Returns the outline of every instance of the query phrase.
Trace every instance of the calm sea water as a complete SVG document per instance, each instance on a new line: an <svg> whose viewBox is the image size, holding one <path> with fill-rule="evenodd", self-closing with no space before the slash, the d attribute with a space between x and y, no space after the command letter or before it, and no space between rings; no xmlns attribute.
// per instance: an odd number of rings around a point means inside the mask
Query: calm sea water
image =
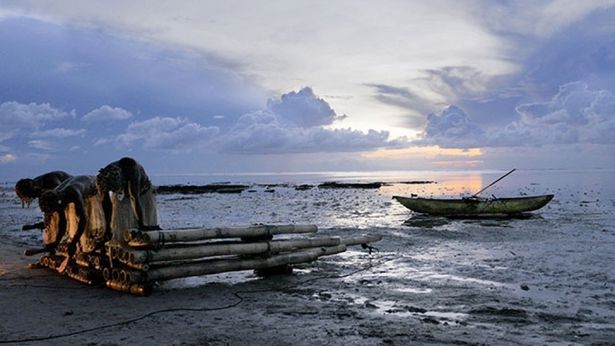
<svg viewBox="0 0 615 346"><path fill-rule="evenodd" d="M337 172L281 174L223 175L152 176L153 184L175 184L238 183L252 185L250 189L239 195L219 195L185 196L165 195L160 197L163 217L165 213L165 201L180 203L190 210L203 210L195 216L190 212L185 220L180 211L168 212L173 216L168 220L169 226L175 226L184 221L193 225L209 225L222 222L236 223L255 222L316 222L328 227L397 227L410 215L409 211L390 200L393 195L416 195L428 197L455 197L472 195L503 175L507 171L466 171L462 172L444 171L393 171L389 172ZM481 194L486 197L493 196L499 197L550 194L555 194L555 200L540 213L547 215L553 210L598 212L614 208L615 186L612 181L615 176L614 170L518 170ZM346 189L336 190L315 188L307 191L295 191L294 186L301 184L316 184L327 181L350 182L386 182L391 183L378 189ZM406 184L413 181L432 181L428 184ZM290 184L267 189L266 184Z"/></svg>

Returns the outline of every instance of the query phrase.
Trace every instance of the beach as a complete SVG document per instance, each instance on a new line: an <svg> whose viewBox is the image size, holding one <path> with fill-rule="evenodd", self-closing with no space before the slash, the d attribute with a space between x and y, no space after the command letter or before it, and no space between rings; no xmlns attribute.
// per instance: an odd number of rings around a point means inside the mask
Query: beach
<svg viewBox="0 0 615 346"><path fill-rule="evenodd" d="M0 189L0 307L0 344L58 344L117 345L150 343L184 345L265 344L269 345L488 344L508 345L529 344L610 344L615 337L615 187L611 181L614 170L542 170L517 172L485 193L498 197L555 194L549 205L523 218L452 219L414 214L392 199L393 194L453 198L474 193L504 173L500 172L396 172L392 173L236 176L151 177L154 184L238 183L250 186L240 193L158 194L159 225L164 229L255 224L316 224L321 235L350 236L366 233L383 236L372 251L353 246L346 252L297 266L292 274L262 278L248 271L172 280L158 284L150 297L136 297L100 287L89 287L45 269L27 269L27 265L37 258L22 255L24 249L41 245L40 230L20 231L22 225L41 220L37 205L23 210L12 189L14 182L6 182ZM384 182L380 188L326 188L317 186L326 181L367 183Z"/></svg>

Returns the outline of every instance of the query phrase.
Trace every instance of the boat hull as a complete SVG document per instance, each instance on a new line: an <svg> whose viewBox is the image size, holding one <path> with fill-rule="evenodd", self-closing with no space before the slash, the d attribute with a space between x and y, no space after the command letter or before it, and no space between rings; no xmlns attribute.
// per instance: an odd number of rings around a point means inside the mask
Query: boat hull
<svg viewBox="0 0 615 346"><path fill-rule="evenodd" d="M517 214L536 210L541 208L551 201L554 195L543 195L537 196L489 199L440 199L418 198L411 198L399 196L392 197L409 209L415 212L436 215L448 216L473 215Z"/></svg>

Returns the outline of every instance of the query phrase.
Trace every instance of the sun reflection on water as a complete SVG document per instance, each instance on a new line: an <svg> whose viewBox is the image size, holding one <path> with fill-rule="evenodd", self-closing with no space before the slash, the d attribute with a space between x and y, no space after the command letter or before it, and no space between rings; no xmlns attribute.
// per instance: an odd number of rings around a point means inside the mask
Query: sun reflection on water
<svg viewBox="0 0 615 346"><path fill-rule="evenodd" d="M381 187L380 193L387 195L415 196L422 197L455 197L471 195L479 191L483 188L483 179L481 174L473 173L475 174L467 174L451 175L432 183L425 183L421 184L411 183L397 183Z"/></svg>

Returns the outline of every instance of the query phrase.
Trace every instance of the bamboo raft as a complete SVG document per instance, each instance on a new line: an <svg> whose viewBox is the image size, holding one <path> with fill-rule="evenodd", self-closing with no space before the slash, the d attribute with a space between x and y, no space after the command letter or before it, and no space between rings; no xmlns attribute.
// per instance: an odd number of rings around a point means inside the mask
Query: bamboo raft
<svg viewBox="0 0 615 346"><path fill-rule="evenodd" d="M381 240L381 236L365 235L346 238L325 236L321 237L297 237L297 235L314 234L319 230L313 225L254 225L245 227L225 227L146 231L134 229L124 230L122 240L115 239L107 242L101 247L89 253L77 252L75 259L65 272L70 278L89 285L104 285L111 289L140 296L148 296L156 282L179 278L235 271L254 270L265 273L271 272L297 264L312 262L323 256L333 255L346 251L348 246L367 244ZM66 246L59 246L55 254L43 256L39 261L39 265L56 270L66 257ZM283 239L273 239L279 235L284 235Z"/></svg>

